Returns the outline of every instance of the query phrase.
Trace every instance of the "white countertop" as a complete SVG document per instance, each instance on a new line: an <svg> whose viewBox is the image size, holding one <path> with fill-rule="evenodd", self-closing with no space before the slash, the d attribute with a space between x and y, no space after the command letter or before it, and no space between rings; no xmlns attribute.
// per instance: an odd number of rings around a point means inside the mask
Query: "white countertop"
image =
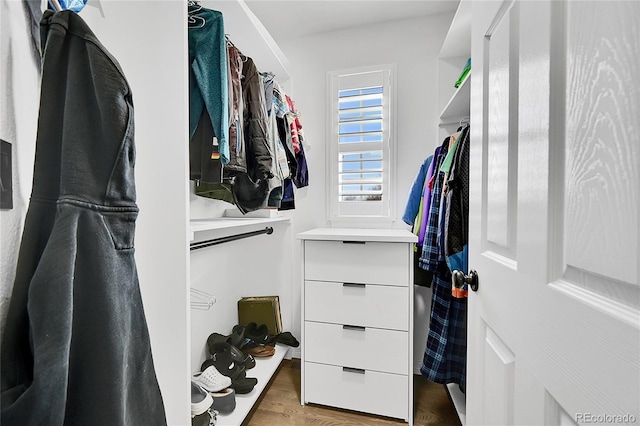
<svg viewBox="0 0 640 426"><path fill-rule="evenodd" d="M387 229L365 228L316 228L308 231L297 234L297 238L303 240L324 240L347 241L361 241L384 242L417 242L417 236L405 229Z"/></svg>

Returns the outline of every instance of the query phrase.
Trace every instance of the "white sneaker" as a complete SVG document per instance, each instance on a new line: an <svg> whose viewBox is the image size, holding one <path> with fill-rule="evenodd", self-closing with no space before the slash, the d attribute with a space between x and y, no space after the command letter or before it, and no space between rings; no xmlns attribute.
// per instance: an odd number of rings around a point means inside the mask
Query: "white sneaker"
<svg viewBox="0 0 640 426"><path fill-rule="evenodd" d="M215 366L209 366L202 372L195 373L192 377L192 381L193 381L209 392L217 392L221 390L231 386L231 378L223 375L217 370Z"/></svg>
<svg viewBox="0 0 640 426"><path fill-rule="evenodd" d="M205 412L211 407L214 401L211 395L197 383L192 380L191 385L191 416L192 418Z"/></svg>

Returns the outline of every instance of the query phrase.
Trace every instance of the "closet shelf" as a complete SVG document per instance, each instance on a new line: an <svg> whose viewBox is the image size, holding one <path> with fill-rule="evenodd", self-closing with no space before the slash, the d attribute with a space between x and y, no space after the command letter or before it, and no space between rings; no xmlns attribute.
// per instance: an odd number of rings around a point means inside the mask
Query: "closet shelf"
<svg viewBox="0 0 640 426"><path fill-rule="evenodd" d="M289 60L262 23L243 0L229 1L220 1L206 0L202 2L203 7L220 11L224 18L225 32L236 47L243 53L251 57L260 71L264 72L269 71L274 73L281 84L291 78L288 70Z"/></svg>
<svg viewBox="0 0 640 426"><path fill-rule="evenodd" d="M317 228L304 232L298 233L297 238L301 240L337 241L392 242L417 242L417 236L410 232L404 229L387 229L349 228Z"/></svg>
<svg viewBox="0 0 640 426"><path fill-rule="evenodd" d="M227 415L219 414L217 425L222 426L237 426L241 424L256 402L266 387L288 352L289 346L280 344L276 344L276 350L274 356L267 358L256 358L256 366L247 371L247 377L257 377L258 383L250 393L240 395L236 394L236 407L234 411Z"/></svg>
<svg viewBox="0 0 640 426"><path fill-rule="evenodd" d="M287 217L261 218L233 218L219 217L221 218L203 219L191 219L189 225L190 241L195 241L197 233L220 230L233 230L239 232L243 232L258 225L282 222L289 222L291 218Z"/></svg>
<svg viewBox="0 0 640 426"><path fill-rule="evenodd" d="M447 58L461 56L470 56L471 48L471 1L467 0L461 0L460 2L440 51L439 58Z"/></svg>
<svg viewBox="0 0 640 426"><path fill-rule="evenodd" d="M464 117L469 117L470 113L470 85L471 75L470 73L460 86L452 96L440 115L440 122L450 124Z"/></svg>

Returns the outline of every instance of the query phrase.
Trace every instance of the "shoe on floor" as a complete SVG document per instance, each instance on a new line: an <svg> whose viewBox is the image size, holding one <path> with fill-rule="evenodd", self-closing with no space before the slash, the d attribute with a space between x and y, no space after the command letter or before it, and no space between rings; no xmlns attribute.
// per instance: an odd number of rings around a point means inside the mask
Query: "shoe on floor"
<svg viewBox="0 0 640 426"><path fill-rule="evenodd" d="M229 414L235 410L236 404L235 392L233 388L228 388L218 392L212 393L213 403L212 408L222 414Z"/></svg>
<svg viewBox="0 0 640 426"><path fill-rule="evenodd" d="M204 361L201 367L201 371L203 371L210 366L214 366L217 370L219 372L225 376L227 376L233 380L237 378L244 378L246 375L244 364L237 362L229 351L224 352L217 352L213 353L211 358Z"/></svg>
<svg viewBox="0 0 640 426"><path fill-rule="evenodd" d="M246 394L251 392L259 381L255 378L247 377L242 378L237 378L232 380L231 388L233 388L236 394Z"/></svg>
<svg viewBox="0 0 640 426"><path fill-rule="evenodd" d="M256 344L266 344L270 338L267 327L264 323L259 325L254 322L252 322L246 325L244 336L247 339L253 340Z"/></svg>
<svg viewBox="0 0 640 426"><path fill-rule="evenodd" d="M203 370L212 366L216 368L218 372L230 378L231 382L230 387L234 389L236 394L245 394L251 392L257 383L257 378L247 378L244 366L239 363L234 361L233 357L229 351L223 352L216 352L213 354L211 359L205 360L202 366Z"/></svg>
<svg viewBox="0 0 640 426"><path fill-rule="evenodd" d="M210 393L204 389L198 384L193 381L191 383L191 418L204 413L214 404L214 400Z"/></svg>
<svg viewBox="0 0 640 426"><path fill-rule="evenodd" d="M287 331L288 332L283 332L277 335L270 338L269 343L280 343L293 347L297 347L299 346L299 342L291 333Z"/></svg>
<svg viewBox="0 0 640 426"><path fill-rule="evenodd" d="M228 354L234 362L238 363L248 370L255 367L255 360L251 354L244 353L241 350L227 342L216 342L214 343L208 342L208 346L209 352L212 356L216 356L216 354Z"/></svg>
<svg viewBox="0 0 640 426"><path fill-rule="evenodd" d="M209 336L207 340L207 344L211 353L211 348L212 344L219 342L226 342L240 349L244 341L244 327L240 327L236 326L230 335L226 336L219 333L213 333Z"/></svg>
<svg viewBox="0 0 640 426"><path fill-rule="evenodd" d="M231 384L231 378L221 374L216 368L215 366L208 366L204 371L196 373L192 376L192 381L204 389L209 392L217 392L230 386Z"/></svg>
<svg viewBox="0 0 640 426"><path fill-rule="evenodd" d="M259 345L257 346L243 349L243 352L250 354L257 358L272 357L275 353L275 347L267 345Z"/></svg>
<svg viewBox="0 0 640 426"><path fill-rule="evenodd" d="M217 424L217 416L218 412L212 409L210 409L199 415L195 416L191 418L191 426L209 426Z"/></svg>

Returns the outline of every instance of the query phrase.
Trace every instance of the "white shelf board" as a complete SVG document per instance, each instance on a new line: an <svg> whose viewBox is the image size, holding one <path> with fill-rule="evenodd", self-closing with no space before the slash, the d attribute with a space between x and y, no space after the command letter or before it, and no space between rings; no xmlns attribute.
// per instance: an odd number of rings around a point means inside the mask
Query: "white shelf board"
<svg viewBox="0 0 640 426"><path fill-rule="evenodd" d="M231 413L226 415L218 414L217 426L240 426L266 387L287 353L290 347L286 345L276 344L276 352L272 357L266 358L255 357L256 366L252 369L246 371L246 377L253 377L258 379L258 383L250 393L240 395L236 394L236 409Z"/></svg>
<svg viewBox="0 0 640 426"><path fill-rule="evenodd" d="M471 50L471 0L461 0L453 19L440 51L439 58L446 58L458 56L470 56Z"/></svg>
<svg viewBox="0 0 640 426"><path fill-rule="evenodd" d="M225 33L229 35L229 40L245 55L252 58L256 66L260 72L273 72L280 83L291 79L288 70L289 62L285 55L262 23L250 9L243 0L229 1L220 1L206 0L201 3L203 7L219 11L223 14Z"/></svg>
<svg viewBox="0 0 640 426"><path fill-rule="evenodd" d="M440 115L440 121L445 123L450 121L457 120L463 117L469 117L470 113L470 88L471 72L467 76L467 77L452 96Z"/></svg>
<svg viewBox="0 0 640 426"><path fill-rule="evenodd" d="M274 208L265 208L243 214L237 207L230 209L225 209L222 217L229 218L281 218L287 216L283 212Z"/></svg>
<svg viewBox="0 0 640 426"><path fill-rule="evenodd" d="M318 228L297 234L297 238L303 240L322 240L345 241L361 241L384 242L417 242L417 236L409 231L404 229L378 229L356 228Z"/></svg>
<svg viewBox="0 0 640 426"><path fill-rule="evenodd" d="M462 426L466 426L466 397L460 389L458 384L453 383L449 383L446 385L449 394L456 410Z"/></svg>
<svg viewBox="0 0 640 426"><path fill-rule="evenodd" d="M191 219L189 224L190 238L191 242L195 240L195 234L199 232L221 230L235 229L240 231L244 228L251 228L257 225L267 225L271 223L285 222L289 222L291 218L285 217L261 218L238 218L218 217L220 218L202 219Z"/></svg>

